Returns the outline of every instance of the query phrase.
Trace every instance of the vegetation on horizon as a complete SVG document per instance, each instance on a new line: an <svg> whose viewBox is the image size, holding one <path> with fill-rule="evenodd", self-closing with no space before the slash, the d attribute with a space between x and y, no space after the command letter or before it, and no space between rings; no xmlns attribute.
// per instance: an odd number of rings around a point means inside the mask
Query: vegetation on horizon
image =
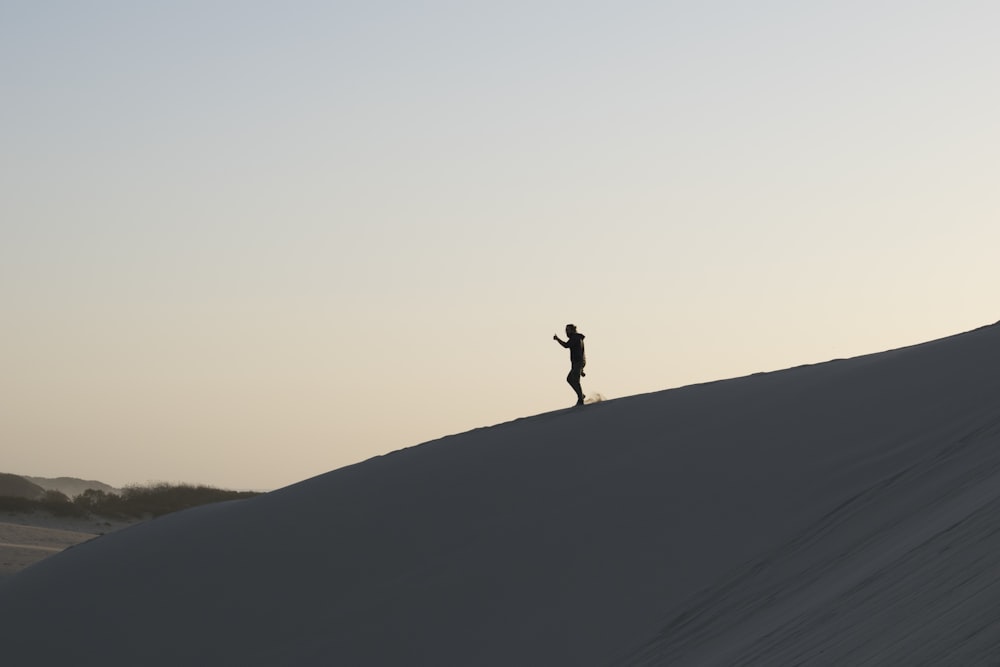
<svg viewBox="0 0 1000 667"><path fill-rule="evenodd" d="M150 485L134 485L124 488L120 494L101 490L89 489L72 499L59 491L48 490L43 498L35 500L25 498L0 496L0 511L29 512L37 510L46 511L58 516L83 517L94 515L110 518L124 519L156 517L197 506L219 502L254 497L259 492L244 492L224 490L206 486L181 484L177 485L162 483Z"/></svg>

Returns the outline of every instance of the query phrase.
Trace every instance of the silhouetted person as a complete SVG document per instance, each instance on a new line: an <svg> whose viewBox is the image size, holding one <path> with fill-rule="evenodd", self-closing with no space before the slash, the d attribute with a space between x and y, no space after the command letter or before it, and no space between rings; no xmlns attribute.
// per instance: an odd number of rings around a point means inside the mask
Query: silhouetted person
<svg viewBox="0 0 1000 667"><path fill-rule="evenodd" d="M577 395L578 399L576 406L584 405L584 396L581 386L581 377L585 376L584 369L586 362L584 346L584 335L577 332L575 325L569 323L565 329L568 341L564 342L556 334L552 338L565 348L570 349L571 369L566 379Z"/></svg>

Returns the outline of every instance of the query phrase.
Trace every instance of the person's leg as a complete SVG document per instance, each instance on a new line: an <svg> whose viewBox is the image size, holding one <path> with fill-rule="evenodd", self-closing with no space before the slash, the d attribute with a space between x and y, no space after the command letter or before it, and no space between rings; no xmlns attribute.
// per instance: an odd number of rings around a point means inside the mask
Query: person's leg
<svg viewBox="0 0 1000 667"><path fill-rule="evenodd" d="M577 395L578 399L578 404L582 404L584 401L584 394L583 394L580 381L581 367L574 365L571 370L566 379Z"/></svg>

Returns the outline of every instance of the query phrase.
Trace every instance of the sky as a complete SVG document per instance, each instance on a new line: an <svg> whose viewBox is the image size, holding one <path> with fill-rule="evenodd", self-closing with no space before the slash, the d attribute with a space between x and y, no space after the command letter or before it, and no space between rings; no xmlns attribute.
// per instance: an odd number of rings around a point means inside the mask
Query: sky
<svg viewBox="0 0 1000 667"><path fill-rule="evenodd" d="M422 441L572 405L568 353L551 339L571 321L588 337L586 391L612 398L895 348L997 322L1000 109L998 4L985 1L533 2L6 2L0 3L0 179L0 299L3 315L0 385L0 471L32 475L86 477L117 485L164 481L269 490Z"/></svg>

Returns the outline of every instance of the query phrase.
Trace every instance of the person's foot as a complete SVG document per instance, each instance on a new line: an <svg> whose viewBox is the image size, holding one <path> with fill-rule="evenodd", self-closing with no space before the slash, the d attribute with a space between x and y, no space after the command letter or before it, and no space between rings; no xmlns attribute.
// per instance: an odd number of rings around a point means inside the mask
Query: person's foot
<svg viewBox="0 0 1000 667"><path fill-rule="evenodd" d="M577 406L583 406L584 404L584 399L580 398L576 404L574 405Z"/></svg>

